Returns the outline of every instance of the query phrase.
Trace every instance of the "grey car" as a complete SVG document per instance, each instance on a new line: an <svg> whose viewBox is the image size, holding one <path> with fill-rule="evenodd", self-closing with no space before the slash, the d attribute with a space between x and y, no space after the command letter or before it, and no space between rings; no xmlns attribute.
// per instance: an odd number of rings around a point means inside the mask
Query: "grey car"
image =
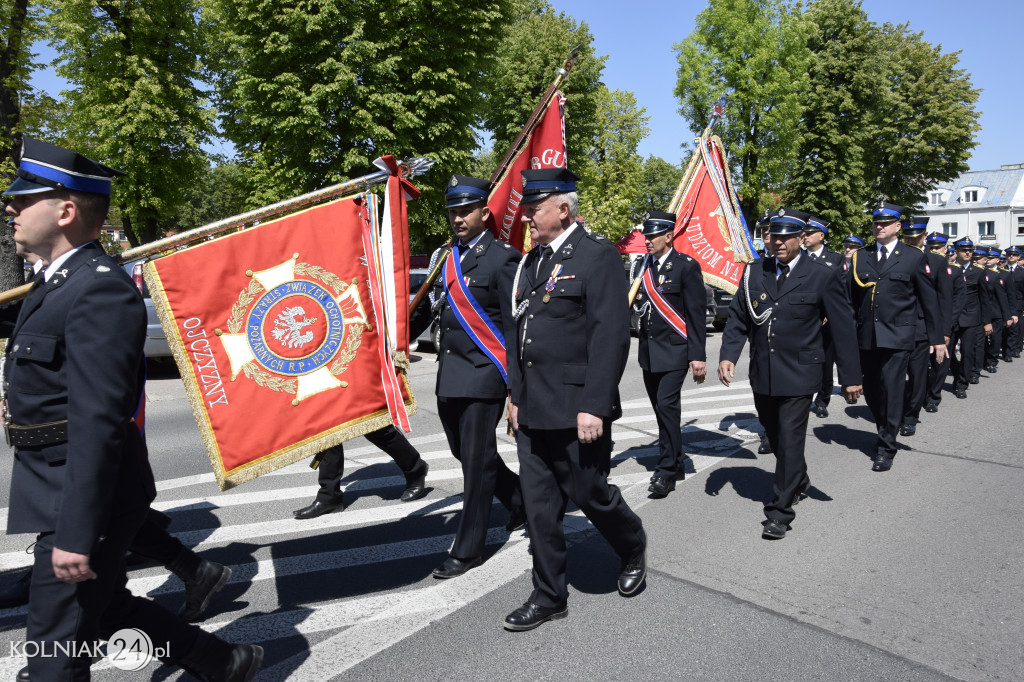
<svg viewBox="0 0 1024 682"><path fill-rule="evenodd" d="M157 314L142 273L142 268L145 261L140 259L122 264L123 268L136 284L143 296L147 312L147 330L144 351L147 358L153 359L168 358L172 357L168 342Z"/></svg>

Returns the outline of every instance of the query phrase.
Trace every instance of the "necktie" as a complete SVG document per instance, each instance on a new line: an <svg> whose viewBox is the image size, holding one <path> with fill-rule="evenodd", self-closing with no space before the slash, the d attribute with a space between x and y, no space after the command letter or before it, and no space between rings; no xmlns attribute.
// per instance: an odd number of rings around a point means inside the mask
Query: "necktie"
<svg viewBox="0 0 1024 682"><path fill-rule="evenodd" d="M878 263L880 269L887 260L888 250L884 246L879 249L879 256Z"/></svg>
<svg viewBox="0 0 1024 682"><path fill-rule="evenodd" d="M790 266L787 264L781 264L780 267L781 272L778 276L777 281L777 287L780 291L790 271Z"/></svg>
<svg viewBox="0 0 1024 682"><path fill-rule="evenodd" d="M552 255L554 250L549 246L546 245L541 247L541 255L538 261L537 274L539 276L541 272L545 270L546 266Z"/></svg>

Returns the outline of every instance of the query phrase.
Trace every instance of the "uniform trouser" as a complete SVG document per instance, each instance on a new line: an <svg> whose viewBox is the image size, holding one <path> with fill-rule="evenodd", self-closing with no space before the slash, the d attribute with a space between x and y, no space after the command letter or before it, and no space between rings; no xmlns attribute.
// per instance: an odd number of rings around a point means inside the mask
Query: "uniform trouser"
<svg viewBox="0 0 1024 682"><path fill-rule="evenodd" d="M576 428L548 430L534 429L522 424L518 434L518 451L521 478L533 560L533 592L529 601L550 608L566 603L568 594L566 580L566 546L563 523L567 503L570 499L576 504L624 562L632 560L646 545L641 519L626 504L617 486L608 483L612 445L610 420L605 420L603 434L595 443L583 444L578 441Z"/></svg>
<svg viewBox="0 0 1024 682"><path fill-rule="evenodd" d="M992 334L986 337L984 357L984 367L997 367L1002 347L1002 341L1006 329L1004 320L994 320L992 323L993 329Z"/></svg>
<svg viewBox="0 0 1024 682"><path fill-rule="evenodd" d="M876 454L893 458L896 453L896 437L903 418L903 403L906 386L907 367L911 350L879 348L869 350L861 349L860 354L865 399L875 419L878 437L876 445Z"/></svg>
<svg viewBox="0 0 1024 682"><path fill-rule="evenodd" d="M934 354L929 354L928 384L925 404L931 404L937 406L941 403L942 397L942 390L945 384L946 377L950 374L950 369L955 348L955 332L954 332L946 349L948 354L941 363L936 362Z"/></svg>
<svg viewBox="0 0 1024 682"><path fill-rule="evenodd" d="M953 377L953 386L954 390L964 389L968 388L970 378L975 375L976 361L974 350L984 332L981 324L965 327L960 327L955 331L950 343L951 348L959 352L954 353L950 364Z"/></svg>
<svg viewBox="0 0 1024 682"><path fill-rule="evenodd" d="M831 327L827 323L822 330L822 334L825 356L825 361L822 367L822 377L820 389L814 399L814 404L827 408L829 404L834 388L834 377L833 370L835 363L835 346L831 334Z"/></svg>
<svg viewBox="0 0 1024 682"><path fill-rule="evenodd" d="M795 517L793 502L800 487L809 481L805 456L806 433L812 396L772 396L754 392L754 400L759 420L764 427L776 459L772 502L764 507L765 517L789 524Z"/></svg>
<svg viewBox="0 0 1024 682"><path fill-rule="evenodd" d="M906 386L904 394L903 415L902 424L916 425L920 420L920 412L927 396L929 368L930 346L927 340L918 340L910 354L908 361Z"/></svg>
<svg viewBox="0 0 1024 682"><path fill-rule="evenodd" d="M166 524L162 521L168 517L158 511L149 509L144 520L130 546L131 551L142 556L155 560L160 564L166 566L176 559L183 548L183 543L166 531Z"/></svg>
<svg viewBox="0 0 1024 682"><path fill-rule="evenodd" d="M1024 316L1018 315L1019 321L1011 329L1009 348L1010 354L1020 355L1024 346Z"/></svg>
<svg viewBox="0 0 1024 682"><path fill-rule="evenodd" d="M982 326L982 332L976 340L973 352L972 378L977 379L980 375L982 369L985 365L985 351L988 341L989 335L984 334L984 329Z"/></svg>
<svg viewBox="0 0 1024 682"><path fill-rule="evenodd" d="M55 534L43 534L35 545L26 639L45 647L52 657L30 656L28 662L30 679L49 682L90 679L91 655L79 648L100 638L108 638L120 629L135 628L147 633L155 648L162 649L161 661L175 662L188 654L191 663L205 664L200 667L219 668L226 666L230 655L230 645L180 620L176 616L154 602L132 595L126 588L125 554L144 518L145 510L136 513L112 519L105 535L90 554L89 563L97 578L74 584L64 583L55 576L52 563ZM76 652L84 655L72 657L66 654L74 641Z"/></svg>
<svg viewBox="0 0 1024 682"><path fill-rule="evenodd" d="M684 457L682 449L680 391L687 373L687 368L663 372L653 372L643 371L643 380L649 398L653 406L659 431L659 457L654 476L672 478L684 472Z"/></svg>
<svg viewBox="0 0 1024 682"><path fill-rule="evenodd" d="M461 463L464 481L464 495L463 510L450 555L459 559L468 560L480 557L485 545L494 496L511 512L520 509L523 503L519 477L509 469L498 453L495 428L500 421L504 410L505 399L451 398L438 397L438 412L452 453Z"/></svg>
<svg viewBox="0 0 1024 682"><path fill-rule="evenodd" d="M413 479L423 474L426 464L421 458L418 452L400 431L392 425L366 434L366 439L391 457L401 469L407 480ZM342 443L326 449L318 467L318 480L320 488L317 494L317 500L331 504L340 502L342 498L340 486L344 470L344 449Z"/></svg>

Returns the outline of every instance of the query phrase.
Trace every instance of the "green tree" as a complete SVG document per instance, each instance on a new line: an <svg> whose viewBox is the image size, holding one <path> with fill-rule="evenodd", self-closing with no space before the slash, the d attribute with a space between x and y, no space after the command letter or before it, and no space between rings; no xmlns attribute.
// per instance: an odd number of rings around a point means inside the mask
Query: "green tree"
<svg viewBox="0 0 1024 682"><path fill-rule="evenodd" d="M598 130L598 96L603 87L600 79L606 57L594 55L592 35L587 24L556 10L544 0L517 0L512 26L501 35L496 51L496 64L485 84L485 110L482 126L492 133L499 160L507 151L554 78L558 69L575 46L581 46L580 53L571 72L561 88L566 98L565 124L568 166L582 178L581 187L585 187L591 182L584 159L591 153Z"/></svg>
<svg viewBox="0 0 1024 682"><path fill-rule="evenodd" d="M614 240L621 238L636 224L635 207L643 185L643 157L637 153L637 145L649 132L644 108L638 107L634 93L616 90L612 91L602 86L597 93L597 117L596 134L583 159L576 164L588 181L580 187L580 213L586 220L587 227Z"/></svg>
<svg viewBox="0 0 1024 682"><path fill-rule="evenodd" d="M762 203L777 188L785 185L794 161L799 135L797 124L802 110L801 101L807 82L807 27L799 8L784 0L710 0L709 5L697 16L693 32L675 47L679 59L678 79L675 92L681 104L680 112L690 123L692 132L699 134L705 127L712 104L724 92L728 99L719 134L725 146L734 178L739 181L738 193L742 196L741 205L749 223L759 214Z"/></svg>
<svg viewBox="0 0 1024 682"><path fill-rule="evenodd" d="M443 194L449 174L463 171L477 145L474 127L479 123L485 78L491 72L494 37L502 33L510 15L507 0L408 0L398 3L375 0L341 4L328 0L268 2L261 0L210 0L210 20L216 27L218 59L212 63L224 130L254 174L252 205L262 205L373 171L372 160L386 153L400 158L428 154L438 161L429 174L413 180L425 193L410 206L413 232L440 232L445 230Z"/></svg>
<svg viewBox="0 0 1024 682"><path fill-rule="evenodd" d="M973 88L968 74L957 67L960 52L942 54L941 45L933 46L924 39L922 33L911 32L907 24L895 25L887 23L880 28L880 46L888 56L884 93L876 105L875 142L869 146L865 165L871 171L867 179L872 194L883 194L891 201L909 207L916 205L936 182L952 180L968 169L967 162L976 143L975 134L980 128L976 107L979 91Z"/></svg>
<svg viewBox="0 0 1024 682"><path fill-rule="evenodd" d="M861 7L860 0L817 0L808 6L809 34L808 83L803 95L804 110L799 122L800 141L791 179L785 188L787 204L806 210L830 222L830 243L837 247L847 234L860 232L866 223L865 204L871 192L866 153L876 142L875 122L880 83L884 83L886 56L879 44L877 30Z"/></svg>
<svg viewBox="0 0 1024 682"><path fill-rule="evenodd" d="M0 0L0 27L5 28L0 34L0 179L1 189L6 188L13 179L20 151L21 135L24 131L23 112L24 99L29 90L29 78L36 65L30 47L39 34L40 24L35 3L28 0ZM4 220L0 224L0 290L5 290L23 283L22 260L16 255L12 230Z"/></svg>
<svg viewBox="0 0 1024 682"><path fill-rule="evenodd" d="M640 223L647 211L666 211L677 189L683 174L683 168L651 154L643 163L640 193L632 212L634 223Z"/></svg>
<svg viewBox="0 0 1024 682"><path fill-rule="evenodd" d="M121 209L124 230L133 246L161 237L161 225L183 205L182 188L195 185L209 162L201 146L213 135L213 116L199 82L206 38L197 21L197 0L51 0L49 19L52 27L51 40L59 55L57 71L72 87L63 93L69 113L65 128L74 148L127 173L126 179L114 183L112 203Z"/></svg>
<svg viewBox="0 0 1024 682"><path fill-rule="evenodd" d="M235 162L226 162L206 169L196 184L182 189L184 202L180 209L163 225L166 233L179 233L240 214L247 210L248 199L252 192L251 181L247 169Z"/></svg>

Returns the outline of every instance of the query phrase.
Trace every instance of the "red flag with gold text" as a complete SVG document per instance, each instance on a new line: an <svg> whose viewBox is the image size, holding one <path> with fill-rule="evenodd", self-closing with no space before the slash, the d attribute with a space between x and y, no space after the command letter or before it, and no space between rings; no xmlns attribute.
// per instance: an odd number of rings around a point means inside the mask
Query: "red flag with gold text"
<svg viewBox="0 0 1024 682"><path fill-rule="evenodd" d="M392 424L388 403L388 383L402 395L392 401L406 404L413 413L416 405L405 374L395 370L372 290L380 296L379 280L370 281L378 270L379 254L372 236L377 221L377 198L369 193L328 203L152 261L145 266L145 276L177 363L220 488L225 489L317 453L330 446ZM395 276L408 278L404 269Z"/></svg>
<svg viewBox="0 0 1024 682"><path fill-rule="evenodd" d="M692 257L700 263L705 282L732 293L736 293L744 264L755 259L753 244L729 176L724 150L718 137L706 134L697 140L697 149L682 180L670 210L677 214L673 245L676 250Z"/></svg>
<svg viewBox="0 0 1024 682"><path fill-rule="evenodd" d="M522 171L530 169L557 168L567 167L564 120L565 98L561 92L556 92L543 116L524 143L522 148L509 165L504 174L496 183L488 199L491 218L488 222L488 227L496 237L523 251L525 241L522 225L522 209L520 203L522 196Z"/></svg>

